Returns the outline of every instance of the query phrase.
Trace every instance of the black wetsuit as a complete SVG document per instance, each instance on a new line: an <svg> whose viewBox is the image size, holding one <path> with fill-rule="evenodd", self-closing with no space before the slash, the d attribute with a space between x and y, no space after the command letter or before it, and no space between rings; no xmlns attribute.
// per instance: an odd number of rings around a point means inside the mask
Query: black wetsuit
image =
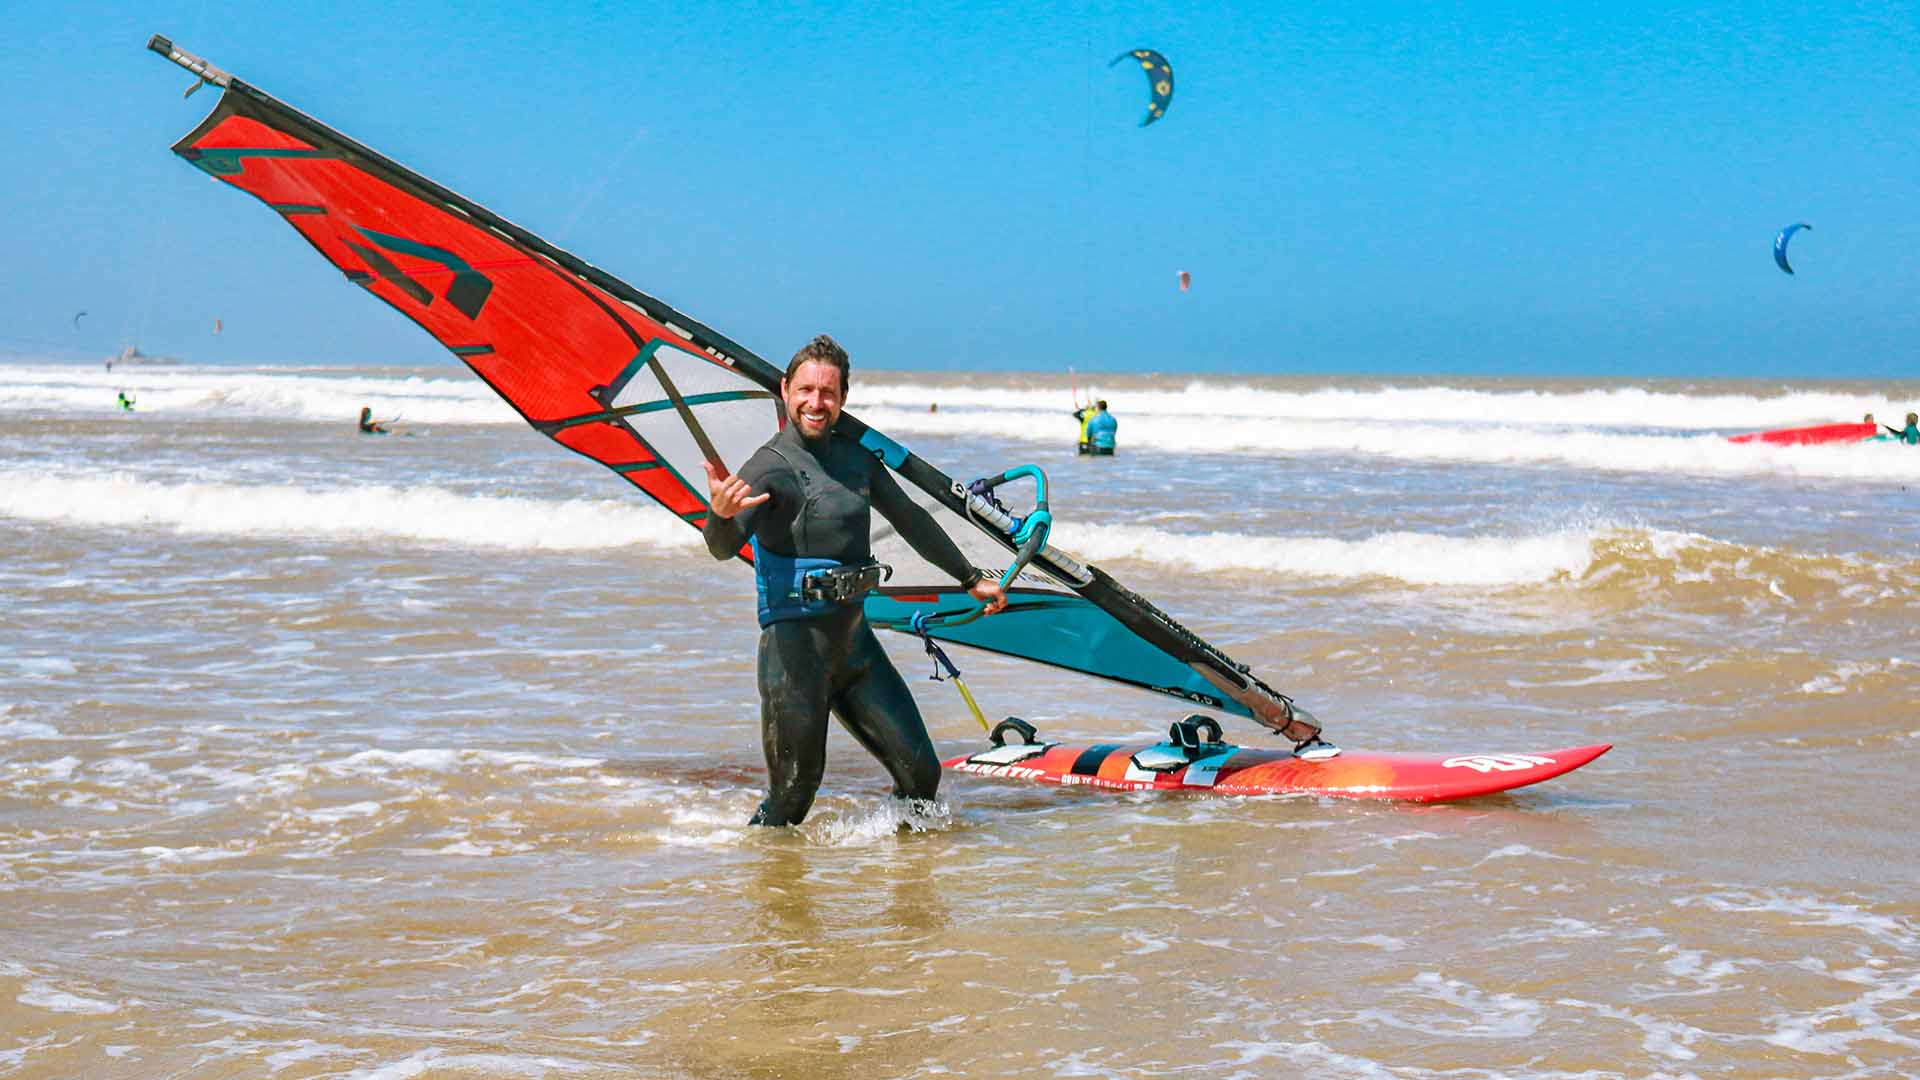
<svg viewBox="0 0 1920 1080"><path fill-rule="evenodd" d="M940 764L913 698L866 621L860 601L854 600L817 615L763 623L758 662L764 747L770 791L751 821L766 825L796 825L806 817L823 776L829 711L889 770L897 797L931 799L938 787ZM919 554L969 588L981 576L928 513L909 498L879 460L848 439L832 435L816 443L803 438L791 424L755 453L737 472L755 492L772 496L730 519L710 516L703 533L714 557L728 560L751 537L763 549L783 556L830 559L850 566L871 562L871 511L877 508Z"/></svg>

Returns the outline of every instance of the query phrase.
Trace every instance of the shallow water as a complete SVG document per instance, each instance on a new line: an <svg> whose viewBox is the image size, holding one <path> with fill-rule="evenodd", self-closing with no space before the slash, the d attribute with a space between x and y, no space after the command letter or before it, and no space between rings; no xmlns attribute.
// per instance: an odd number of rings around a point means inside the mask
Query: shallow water
<svg viewBox="0 0 1920 1080"><path fill-rule="evenodd" d="M1124 795L949 777L937 812L903 819L880 768L838 731L816 813L798 830L746 830L761 785L749 575L708 559L695 533L597 467L538 437L459 369L264 370L0 365L0 1076L253 1077L742 1076L1909 1076L1920 1057L1920 868L1912 856L1911 759L1920 735L1918 452L1882 445L1786 449L1729 445L1728 432L1907 411L1920 386L1112 379L1122 454L1076 459L1064 381L880 375L856 383L852 409L959 477L1031 460L1049 470L1059 545L1103 566L1313 709L1341 744L1377 749L1530 751L1607 740L1617 749L1575 774L1503 796L1446 806ZM1173 702L955 649L981 704L1072 742L1151 737L1184 712ZM978 728L911 640L888 641L945 753L978 745ZM365 403L412 434L358 438L350 424ZM121 388L141 403L132 415L106 408Z"/></svg>

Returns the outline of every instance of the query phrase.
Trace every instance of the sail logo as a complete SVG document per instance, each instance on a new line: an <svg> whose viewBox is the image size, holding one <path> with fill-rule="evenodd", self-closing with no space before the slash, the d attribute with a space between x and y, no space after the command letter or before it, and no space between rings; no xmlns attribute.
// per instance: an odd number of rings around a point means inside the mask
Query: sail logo
<svg viewBox="0 0 1920 1080"><path fill-rule="evenodd" d="M389 235L356 226L355 230L373 244L388 251L436 263L450 275L444 297L453 308L472 320L477 320L494 287L492 281L447 249L413 240ZM434 295L426 286L375 248L342 239L344 243L361 257L374 272L424 307L431 305Z"/></svg>
<svg viewBox="0 0 1920 1080"><path fill-rule="evenodd" d="M1442 763L1442 768L1468 768L1483 774L1495 771L1507 772L1554 764L1553 758L1540 755L1524 754L1477 754L1446 758Z"/></svg>

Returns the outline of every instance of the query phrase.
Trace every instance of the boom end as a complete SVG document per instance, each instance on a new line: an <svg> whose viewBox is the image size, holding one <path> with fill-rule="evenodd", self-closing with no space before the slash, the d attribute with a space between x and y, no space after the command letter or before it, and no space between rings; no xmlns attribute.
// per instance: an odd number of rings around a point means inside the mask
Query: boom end
<svg viewBox="0 0 1920 1080"><path fill-rule="evenodd" d="M224 89L228 88L232 80L232 76L203 59L176 47L168 38L155 33L150 39L147 47L197 76L201 83L195 83L195 89L202 83L211 83Z"/></svg>

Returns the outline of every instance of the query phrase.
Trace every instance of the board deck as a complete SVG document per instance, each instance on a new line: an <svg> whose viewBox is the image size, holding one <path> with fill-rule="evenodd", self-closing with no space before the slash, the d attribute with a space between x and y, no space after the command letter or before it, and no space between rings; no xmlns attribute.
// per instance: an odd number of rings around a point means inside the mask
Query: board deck
<svg viewBox="0 0 1920 1080"><path fill-rule="evenodd" d="M944 761L946 769L974 775L1116 790L1163 790L1248 795L1300 793L1337 797L1434 802L1462 799L1510 790L1557 777L1588 763L1612 748L1608 743L1536 753L1402 754L1347 750L1328 760L1304 761L1289 750L1241 747L1221 742L1184 745L1171 742L1074 746L1052 743L1025 744L1014 742Z"/></svg>

